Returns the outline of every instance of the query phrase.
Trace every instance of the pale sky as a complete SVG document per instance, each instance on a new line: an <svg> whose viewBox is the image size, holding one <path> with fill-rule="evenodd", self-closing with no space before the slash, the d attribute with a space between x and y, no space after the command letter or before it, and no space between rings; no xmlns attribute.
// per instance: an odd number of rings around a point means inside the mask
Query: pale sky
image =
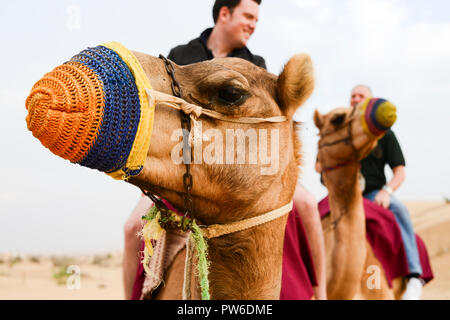
<svg viewBox="0 0 450 320"><path fill-rule="evenodd" d="M206 28L212 26L212 0L120 1L74 1L11 1L3 3L0 13L0 29L2 33L0 69L0 103L3 114L0 120L0 141L3 171L0 187L0 252L8 251L30 253L69 253L121 249L123 245L123 224L139 198L139 190L126 183L116 181L102 173L73 164L54 155L40 144L26 128L24 102L33 84L48 72L82 50L109 41L118 41L130 49L154 55L167 54L171 48L195 38ZM312 56L316 72L316 88L310 100L297 112L296 119L305 122L303 134L305 163L302 169L301 183L320 200L326 194L313 167L317 149L317 132L311 120L315 108L324 113L335 107L349 105L349 91L355 84L364 83L371 86L375 96L390 99L398 107L398 120L393 128L402 146L407 164L407 179L396 195L403 200L441 200L443 196L450 197L449 103L450 95L450 1L443 0L264 0L260 8L260 21L248 46L253 53L264 56L270 72L278 74L287 60L295 53L304 52Z"/></svg>

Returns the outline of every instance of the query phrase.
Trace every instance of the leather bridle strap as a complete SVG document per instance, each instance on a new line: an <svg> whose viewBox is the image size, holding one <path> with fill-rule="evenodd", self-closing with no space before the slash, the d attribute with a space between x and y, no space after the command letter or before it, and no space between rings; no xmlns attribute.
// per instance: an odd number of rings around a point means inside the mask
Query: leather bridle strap
<svg viewBox="0 0 450 320"><path fill-rule="evenodd" d="M358 161L351 160L341 163L338 164L334 166L323 168L325 169L322 169L321 173L325 173L326 172L338 169L354 163L358 163L356 162Z"/></svg>
<svg viewBox="0 0 450 320"><path fill-rule="evenodd" d="M319 150L325 147L327 147L342 143L350 144L350 145L353 150L354 155L351 160L346 161L330 167L326 167L322 169L321 173L334 170L345 166L354 163L358 163L359 156L359 152L353 143L352 126L353 120L355 119L355 115L354 115L356 108L353 108L352 112L350 115L350 117L345 125L333 131L325 133L321 135L321 139L324 137L336 132L347 127L348 133L347 137L331 142L323 143L321 145L319 140Z"/></svg>

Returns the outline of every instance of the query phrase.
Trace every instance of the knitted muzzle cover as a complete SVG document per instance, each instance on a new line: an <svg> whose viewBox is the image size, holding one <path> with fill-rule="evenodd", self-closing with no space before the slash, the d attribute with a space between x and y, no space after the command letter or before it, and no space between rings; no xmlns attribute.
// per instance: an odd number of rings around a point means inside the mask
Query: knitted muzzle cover
<svg viewBox="0 0 450 320"><path fill-rule="evenodd" d="M387 131L395 122L397 117L396 114L396 107L390 102L384 99L378 98L369 98L364 101L362 106L362 110L361 114L363 127L366 133L372 136L378 137Z"/></svg>
<svg viewBox="0 0 450 320"><path fill-rule="evenodd" d="M49 72L33 86L31 92L26 101L28 113L26 119L28 128L41 143L55 154L74 163L104 172L116 179L126 179L141 172L149 148L154 116L154 104L150 105L145 89L152 88L142 67L133 53L117 42L111 42L93 48L89 48L76 55L69 61Z"/></svg>

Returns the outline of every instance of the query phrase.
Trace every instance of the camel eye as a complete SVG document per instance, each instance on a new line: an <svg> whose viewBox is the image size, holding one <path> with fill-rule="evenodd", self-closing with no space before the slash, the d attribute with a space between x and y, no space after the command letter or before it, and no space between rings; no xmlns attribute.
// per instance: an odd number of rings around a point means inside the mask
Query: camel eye
<svg viewBox="0 0 450 320"><path fill-rule="evenodd" d="M338 126L342 124L344 122L346 115L347 114L335 114L330 121L334 126Z"/></svg>
<svg viewBox="0 0 450 320"><path fill-rule="evenodd" d="M228 86L219 90L218 95L218 99L221 103L229 105L236 105L241 103L245 100L246 96L245 92L241 89L235 87L229 86Z"/></svg>

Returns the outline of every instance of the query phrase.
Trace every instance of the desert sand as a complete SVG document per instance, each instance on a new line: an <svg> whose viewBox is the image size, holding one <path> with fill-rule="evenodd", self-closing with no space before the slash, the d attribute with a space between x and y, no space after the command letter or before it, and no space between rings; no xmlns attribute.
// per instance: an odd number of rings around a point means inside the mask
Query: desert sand
<svg viewBox="0 0 450 320"><path fill-rule="evenodd" d="M89 300L100 299L123 299L122 270L121 253L106 253L97 255L83 256L22 256L3 254L0 259L4 262L0 264L0 299L53 299L72 300L85 299ZM68 266L77 266L69 269Z"/></svg>
<svg viewBox="0 0 450 320"><path fill-rule="evenodd" d="M93 255L65 256L23 256L6 253L0 253L0 299L85 299L89 300L102 299L123 299L123 293L121 261L122 255L120 251ZM422 237L428 249L435 278L424 287L422 299L450 299L450 205L443 201L411 201L406 203L411 213L416 232ZM77 266L71 272L67 273L68 266Z"/></svg>
<svg viewBox="0 0 450 320"><path fill-rule="evenodd" d="M416 233L420 235L425 243L429 254L434 275L434 279L424 287L422 299L445 300L450 299L450 204L444 201L440 202L424 201L411 201L406 203L411 214Z"/></svg>

